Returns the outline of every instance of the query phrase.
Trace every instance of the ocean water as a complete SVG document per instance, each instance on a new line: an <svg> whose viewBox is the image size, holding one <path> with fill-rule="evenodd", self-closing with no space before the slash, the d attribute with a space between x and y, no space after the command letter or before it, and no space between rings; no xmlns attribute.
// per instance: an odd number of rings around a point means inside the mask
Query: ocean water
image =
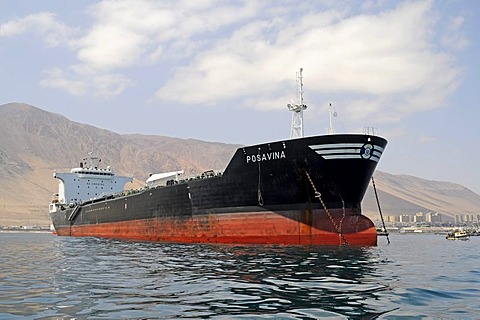
<svg viewBox="0 0 480 320"><path fill-rule="evenodd" d="M19 233L0 233L0 319L301 319L480 319L480 237L473 237L468 241L448 241L441 235L391 235L391 244L387 246L385 237L380 238L378 247L264 246L169 244L123 241L107 239L59 237L51 234Z"/></svg>

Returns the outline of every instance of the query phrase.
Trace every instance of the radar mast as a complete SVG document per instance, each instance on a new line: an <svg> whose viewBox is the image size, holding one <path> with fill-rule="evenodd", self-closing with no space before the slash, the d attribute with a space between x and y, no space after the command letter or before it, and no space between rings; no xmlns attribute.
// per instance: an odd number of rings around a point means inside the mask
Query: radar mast
<svg viewBox="0 0 480 320"><path fill-rule="evenodd" d="M303 91L303 78L302 74L303 68L300 68L296 75L297 75L297 103L291 103L287 104L288 109L293 112L290 139L302 138L304 137L303 118L303 111L308 107L304 104Z"/></svg>
<svg viewBox="0 0 480 320"><path fill-rule="evenodd" d="M333 126L333 117L337 117L337 113L331 103L330 102L329 111L329 123L328 134L334 134L335 132L335 130Z"/></svg>

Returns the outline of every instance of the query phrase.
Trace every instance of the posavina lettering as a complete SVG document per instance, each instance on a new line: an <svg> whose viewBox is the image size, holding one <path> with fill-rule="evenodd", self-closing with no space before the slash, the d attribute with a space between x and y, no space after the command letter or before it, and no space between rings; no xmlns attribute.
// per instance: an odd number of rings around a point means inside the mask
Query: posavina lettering
<svg viewBox="0 0 480 320"><path fill-rule="evenodd" d="M248 163L253 162L257 162L275 160L287 158L284 151L278 151L276 152L271 152L253 155L247 155L246 158L246 162Z"/></svg>

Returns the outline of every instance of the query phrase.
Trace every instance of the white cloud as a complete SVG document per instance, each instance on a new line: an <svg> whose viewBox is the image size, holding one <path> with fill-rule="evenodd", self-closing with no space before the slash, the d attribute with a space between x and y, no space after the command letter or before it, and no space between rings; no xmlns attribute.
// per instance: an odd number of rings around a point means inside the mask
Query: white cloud
<svg viewBox="0 0 480 320"><path fill-rule="evenodd" d="M70 41L69 45L75 51L79 64L65 68L69 72L60 72L56 69L47 73L47 78L41 84L64 89L71 93L80 94L83 90L74 90L68 87L67 83L79 84L83 81L84 86L92 87L93 91L100 95L108 97L120 94L127 88L133 85L133 81L117 72L140 66L150 65L164 59L182 59L196 53L205 42L202 37L206 34L215 33L219 28L235 24L256 14L258 7L257 2L248 2L244 4L232 4L216 1L193 2L189 1L167 2L126 0L122 1L110 1L106 0L92 6L88 9L95 21L91 28L81 37Z"/></svg>
<svg viewBox="0 0 480 320"><path fill-rule="evenodd" d="M55 68L44 70L45 78L39 83L44 87L61 89L73 95L81 96L91 93L100 97L109 98L118 95L126 89L134 85L134 81L127 77L121 74L105 73L99 74L83 68L80 65L72 66L64 70L60 68ZM85 81L85 79L89 79L89 81Z"/></svg>
<svg viewBox="0 0 480 320"><path fill-rule="evenodd" d="M130 79L120 74L106 74L94 77L93 81L93 85L96 91L96 95L103 97L110 97L118 95L126 89L132 86L135 83Z"/></svg>
<svg viewBox="0 0 480 320"><path fill-rule="evenodd" d="M31 32L38 34L49 44L47 45L55 46L66 42L74 30L70 28L63 23L58 21L55 14L46 12L42 12L34 14L22 18L10 21L0 25L0 37L14 36Z"/></svg>
<svg viewBox="0 0 480 320"><path fill-rule="evenodd" d="M286 87L298 67L304 67L306 92L348 96L343 99L350 118L355 120L378 119L395 122L410 113L439 107L457 85L461 71L452 64L451 57L437 50L434 41L434 28L437 18L431 1L404 2L393 9L375 14L350 15L346 12L332 11L317 12L310 10L308 14L293 13L295 20L288 16L265 17L260 16L238 28L230 36L214 43L210 49L200 52L190 64L177 68L175 74L157 93L157 97L162 100L176 99L180 103L206 105L232 99L242 99L244 106L264 108L261 103L251 104L252 101L270 101L290 90L294 97L294 87Z"/></svg>
<svg viewBox="0 0 480 320"><path fill-rule="evenodd" d="M161 100L194 105L208 105L237 100L239 106L263 109L283 107L290 98L278 105L283 98L295 96L295 73L300 66L304 68L306 96L329 96L340 101L350 118L358 121L375 118L395 122L407 114L440 106L457 85L461 76L461 70L454 66L452 57L438 49L435 39L442 38L444 46L456 44L459 50L468 42L460 33L463 22L461 17L452 18L446 33L442 35L434 34L438 18L432 1L426 0L404 2L388 9L386 1L367 1L357 6L359 13L350 8L327 1L322 3L317 1L297 3L289 1L266 2L262 1L230 2L218 1L181 1L173 2L129 0L117 1L106 0L91 6L88 11L95 22L79 37L68 39L69 48L74 50L77 62L73 65L49 69L42 85L59 88L74 94L87 94L91 92L107 97L118 95L135 84L128 72L140 68L157 67L173 75L155 94ZM15 35L36 30L52 43L67 43L67 36L72 36L72 29L59 22L54 14L40 13L0 25L0 36ZM320 105L325 101L309 101Z"/></svg>
<svg viewBox="0 0 480 320"><path fill-rule="evenodd" d="M84 81L80 80L72 80L71 74L70 76L63 70L59 68L53 68L44 71L46 78L41 81L40 84L45 87L53 88L57 88L65 91L73 95L85 95L88 91L88 85Z"/></svg>
<svg viewBox="0 0 480 320"><path fill-rule="evenodd" d="M161 55L173 56L178 54L183 55L193 53L192 47L196 41L201 42L203 41L192 39L196 36L202 36L206 33L213 32L221 27L234 24L243 19L255 15L257 7L254 2L248 2L244 5L232 5L227 3L214 1L193 3L189 1L168 2L123 0L125 1L103 1L91 7L90 11L96 21L85 36L72 43L78 51L77 58L83 63L100 70L130 67L150 61L157 61Z"/></svg>
<svg viewBox="0 0 480 320"><path fill-rule="evenodd" d="M465 36L461 34L461 29L463 26L465 19L463 16L454 16L456 17L451 17L448 25L447 30L442 37L442 43L445 47L450 48L456 50L462 50L466 48L470 43L470 42Z"/></svg>
<svg viewBox="0 0 480 320"><path fill-rule="evenodd" d="M88 67L97 69L100 71L131 66L138 61L144 50L143 45L147 38L139 33L133 32L127 28L113 25L103 25L97 27L81 40L74 42L79 47L77 56L80 61Z"/></svg>

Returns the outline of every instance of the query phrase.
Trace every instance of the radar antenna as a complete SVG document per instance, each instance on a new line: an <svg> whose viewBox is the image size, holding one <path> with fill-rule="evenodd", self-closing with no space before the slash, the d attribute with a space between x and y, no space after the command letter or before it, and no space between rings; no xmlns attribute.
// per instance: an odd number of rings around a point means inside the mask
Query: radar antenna
<svg viewBox="0 0 480 320"><path fill-rule="evenodd" d="M303 93L303 79L302 74L303 68L300 68L296 75L297 75L297 97L298 103L287 104L288 109L293 112L292 121L291 132L290 139L302 138L304 137L303 118L303 111L308 107L304 104Z"/></svg>

